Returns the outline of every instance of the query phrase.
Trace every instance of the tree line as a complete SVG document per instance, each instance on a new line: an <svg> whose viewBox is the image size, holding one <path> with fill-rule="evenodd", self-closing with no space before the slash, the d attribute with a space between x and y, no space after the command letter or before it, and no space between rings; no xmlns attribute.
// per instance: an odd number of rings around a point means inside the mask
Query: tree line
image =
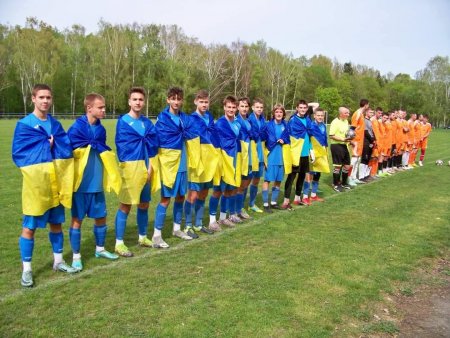
<svg viewBox="0 0 450 338"><path fill-rule="evenodd" d="M339 106L344 105L355 111L361 98L368 98L372 105L379 106L386 110L402 108L412 112L429 114L430 120L434 125L441 126L448 124L450 113L450 65L448 56L435 56L412 78L407 74L391 74L381 75L379 71L364 65L356 65L350 62L341 63L322 55L295 57L291 54L284 54L261 41L247 43L237 40L229 45L221 44L205 45L195 38L186 36L180 27L173 25L138 24L114 25L101 20L96 33L86 33L84 26L76 25L61 31L35 18L27 18L24 26L13 26L0 25L0 114L29 112L32 108L30 96L31 89L35 83L48 83L54 90L54 113L78 115L83 113L83 97L90 92L98 92L105 96L108 112L114 117L128 110L127 92L130 87L136 85L144 87L148 93L146 111L147 115L156 115L165 106L166 90L173 85L182 87L186 92L184 111L194 110L193 96L200 89L208 89L212 103L212 110L216 115L221 113L221 98L228 94L264 98L267 107L281 102L287 109L293 109L299 99L320 102L322 107L334 117Z"/></svg>

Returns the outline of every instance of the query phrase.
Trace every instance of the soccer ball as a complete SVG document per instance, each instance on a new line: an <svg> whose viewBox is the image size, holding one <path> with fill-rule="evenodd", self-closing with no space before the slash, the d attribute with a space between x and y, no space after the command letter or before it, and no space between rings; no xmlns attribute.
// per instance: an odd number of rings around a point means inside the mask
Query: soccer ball
<svg viewBox="0 0 450 338"><path fill-rule="evenodd" d="M351 139L350 140L355 138L356 134L354 129L348 129L346 133L345 132L345 136L347 139Z"/></svg>
<svg viewBox="0 0 450 338"><path fill-rule="evenodd" d="M450 159L448 162L448 166L450 166Z"/></svg>
<svg viewBox="0 0 450 338"><path fill-rule="evenodd" d="M442 166L443 165L443 161L441 160L436 160L435 164L439 166Z"/></svg>

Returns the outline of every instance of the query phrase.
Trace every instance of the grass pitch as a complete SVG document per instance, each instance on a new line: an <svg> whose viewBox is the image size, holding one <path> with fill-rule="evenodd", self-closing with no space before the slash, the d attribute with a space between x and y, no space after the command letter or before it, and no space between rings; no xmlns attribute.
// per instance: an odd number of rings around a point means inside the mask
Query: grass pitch
<svg viewBox="0 0 450 338"><path fill-rule="evenodd" d="M338 195L330 189L330 177L325 175L319 185L326 202L298 208L293 212L280 211L268 216L255 215L252 220L237 228L186 243L171 237L171 219L169 210L164 233L171 248L167 250L138 248L134 211L130 216L125 241L137 256L112 262L93 258L94 244L91 220L87 219L82 228L82 253L85 270L77 275L69 276L51 271L52 256L46 230L37 230L33 266L36 287L26 291L20 287L21 262L17 244L21 226L21 174L11 161L11 140L15 121L0 121L1 224L0 229L0 336L96 336L100 337L157 336L203 337L220 336L277 336L316 337L360 335L364 332L364 321L371 316L371 305L380 300L383 293L394 292L398 284L409 280L413 270L424 264L427 258L448 255L450 240L450 168L434 166L435 159L450 160L449 131L432 132L424 167L401 173ZM117 208L117 198L108 193L109 232L106 247L112 250L114 243L113 219ZM108 131L108 143L113 146L115 122L109 120L104 123ZM71 262L67 221L65 226L65 260ZM150 234L156 205L159 196L155 196L150 209ZM66 129L73 121L62 121Z"/></svg>

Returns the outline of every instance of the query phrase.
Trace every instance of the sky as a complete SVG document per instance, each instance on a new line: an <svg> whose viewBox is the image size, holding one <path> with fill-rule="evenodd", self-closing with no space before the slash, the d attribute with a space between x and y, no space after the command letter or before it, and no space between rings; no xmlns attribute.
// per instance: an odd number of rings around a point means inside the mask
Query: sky
<svg viewBox="0 0 450 338"><path fill-rule="evenodd" d="M383 74L392 73L405 73L414 77L415 73L424 68L429 60L436 55L450 56L450 0L282 0L130 0L0 0L0 24L24 26L27 17L35 17L61 30L80 23L88 33L97 31L100 19L112 24L175 24L182 28L186 35L197 39L204 44L216 43L227 44L239 40L248 43L264 40L268 46L296 57L322 54L341 63L348 62L365 65L378 70Z"/></svg>

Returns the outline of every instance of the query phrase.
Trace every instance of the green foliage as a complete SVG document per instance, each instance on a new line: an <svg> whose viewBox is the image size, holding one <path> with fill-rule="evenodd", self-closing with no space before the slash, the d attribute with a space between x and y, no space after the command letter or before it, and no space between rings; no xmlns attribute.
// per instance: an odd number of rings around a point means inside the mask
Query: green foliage
<svg viewBox="0 0 450 338"><path fill-rule="evenodd" d="M319 103L320 101L320 106L331 115L333 116L338 113L338 108L343 105L343 100L339 94L338 89L334 87L328 88L323 88L319 87L316 91L316 96Z"/></svg>
<svg viewBox="0 0 450 338"><path fill-rule="evenodd" d="M363 330L364 333L382 333L395 334L399 332L399 330L395 323L391 321L380 320L380 321L366 325Z"/></svg>
<svg viewBox="0 0 450 338"><path fill-rule="evenodd" d="M186 36L181 28L175 25L137 24L113 24L100 20L98 33L86 34L84 26L75 25L60 32L53 27L35 18L28 18L24 27L0 25L0 112L23 113L31 110L30 91L34 83L42 82L50 84L54 90L54 112L75 115L83 112L83 98L87 93L98 92L105 96L108 112L114 116L128 110L127 93L130 86L144 86L148 93L146 113L154 116L164 107L166 92L170 86L181 86L186 92L184 111L194 110L193 97L199 89L209 89L211 96L211 110L217 117L222 109L220 101L226 95L260 97L265 100L267 111L276 103L281 103L288 109L293 109L297 100L318 101L319 88L336 88L343 104L355 111L361 98L368 98L372 106L380 106L386 110L404 108L411 112L428 113L433 125L448 125L450 117L450 66L448 56L437 56L431 59L423 70L419 71L414 79L404 74L382 76L379 71L363 65L356 65L349 61L343 64L322 55L293 57L270 47L262 40L247 44L238 40L229 45L217 44L205 45L194 38Z"/></svg>

